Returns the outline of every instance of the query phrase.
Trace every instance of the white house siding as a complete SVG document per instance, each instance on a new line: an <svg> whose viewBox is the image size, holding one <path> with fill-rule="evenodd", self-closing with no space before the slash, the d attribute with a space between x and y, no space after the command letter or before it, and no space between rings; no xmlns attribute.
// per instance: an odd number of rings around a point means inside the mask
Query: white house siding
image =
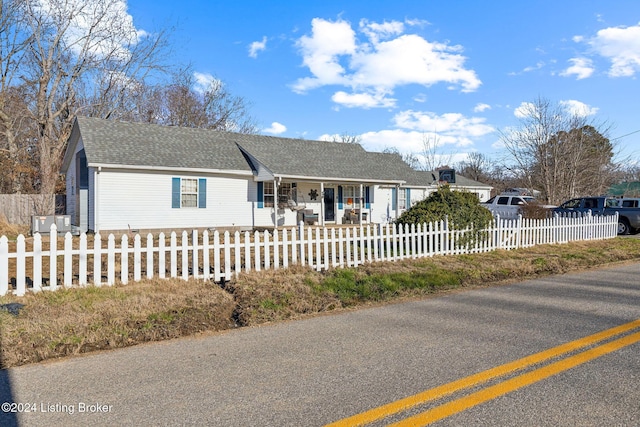
<svg viewBox="0 0 640 427"><path fill-rule="evenodd" d="M78 225L76 222L77 211L76 188L77 179L76 174L76 155L84 148L82 140L80 138L75 148L72 162L65 176L66 192L67 196L66 201L66 213L71 217L73 225Z"/></svg>
<svg viewBox="0 0 640 427"><path fill-rule="evenodd" d="M251 227L253 223L252 216L252 204L249 194L254 184L251 177L209 176L198 174L140 172L121 170L107 170L103 168L99 175L97 194L98 199L97 226L101 230L152 229L181 229L227 227ZM207 178L206 208L172 208L172 181L173 177L188 178Z"/></svg>

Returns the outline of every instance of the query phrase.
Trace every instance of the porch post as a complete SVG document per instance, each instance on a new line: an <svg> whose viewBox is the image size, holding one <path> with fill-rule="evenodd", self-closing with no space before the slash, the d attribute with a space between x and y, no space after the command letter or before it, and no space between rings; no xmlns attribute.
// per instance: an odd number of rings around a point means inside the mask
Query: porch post
<svg viewBox="0 0 640 427"><path fill-rule="evenodd" d="M274 230L279 228L278 227L278 215L279 195L278 182L274 177L273 185L274 183L274 196L273 194L274 200Z"/></svg>
<svg viewBox="0 0 640 427"><path fill-rule="evenodd" d="M395 196L395 204L396 208L394 213L395 219L398 219L398 214L400 209L399 202L399 198L400 186L396 184L395 189L396 187Z"/></svg>
<svg viewBox="0 0 640 427"><path fill-rule="evenodd" d="M320 225L323 226L325 225L325 220L324 215L325 211L324 192L324 182L320 182L320 191L321 203L319 215L320 221Z"/></svg>
<svg viewBox="0 0 640 427"><path fill-rule="evenodd" d="M361 183L359 187L359 216L358 220L359 224L362 224L363 210L364 206L363 201L363 195L364 197L363 190L363 184Z"/></svg>

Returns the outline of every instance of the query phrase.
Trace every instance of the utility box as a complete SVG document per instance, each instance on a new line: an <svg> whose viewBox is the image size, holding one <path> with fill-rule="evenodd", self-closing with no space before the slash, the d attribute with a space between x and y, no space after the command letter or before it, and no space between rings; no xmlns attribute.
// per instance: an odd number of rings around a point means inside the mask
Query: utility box
<svg viewBox="0 0 640 427"><path fill-rule="evenodd" d="M31 230L31 234L39 233L42 234L49 234L52 225L55 224L57 228L58 233L72 232L71 219L71 215L52 215L42 216L34 215L32 217Z"/></svg>

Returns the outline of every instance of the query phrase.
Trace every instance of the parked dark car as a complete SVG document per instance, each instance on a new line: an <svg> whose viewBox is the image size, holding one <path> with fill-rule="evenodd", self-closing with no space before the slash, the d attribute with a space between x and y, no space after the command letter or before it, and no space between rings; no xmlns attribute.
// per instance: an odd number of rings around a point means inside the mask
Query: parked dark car
<svg viewBox="0 0 640 427"><path fill-rule="evenodd" d="M601 196L602 197L585 197L572 199L565 202L553 209L554 212L563 213L585 213L590 212L595 215L613 215L618 214L618 234L621 235L636 232L640 227L640 208L636 207L621 207L619 204L619 199Z"/></svg>

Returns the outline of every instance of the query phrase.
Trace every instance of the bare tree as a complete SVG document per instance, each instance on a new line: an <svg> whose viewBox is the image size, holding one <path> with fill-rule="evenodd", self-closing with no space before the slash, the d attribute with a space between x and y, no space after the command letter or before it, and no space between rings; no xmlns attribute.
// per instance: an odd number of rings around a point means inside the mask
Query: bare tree
<svg viewBox="0 0 640 427"><path fill-rule="evenodd" d="M11 151L19 121L27 119L32 122L36 131L31 148L38 155L38 176L34 184L41 193L50 194L54 192L63 151L74 119L78 113L109 118L129 103L132 87L153 72L160 69L159 55L164 48L165 32L141 35L133 26L121 0L10 0L0 2L2 13L1 30L2 55L0 59L2 74L0 92L0 120L5 142ZM7 97L15 90L23 91L27 114L19 109L8 108Z"/></svg>
<svg viewBox="0 0 640 427"><path fill-rule="evenodd" d="M383 153L397 154L397 155L401 156L402 160L406 163L413 169L417 170L421 170L421 164L420 160L416 155L409 153L402 153L395 147L388 147L383 150Z"/></svg>
<svg viewBox="0 0 640 427"><path fill-rule="evenodd" d="M422 151L417 156L420 160L419 170L430 171L434 171L447 165L452 163L453 156L451 153L446 154L442 151L442 147L436 131L432 133L423 133L422 138Z"/></svg>
<svg viewBox="0 0 640 427"><path fill-rule="evenodd" d="M143 84L138 85L135 95L135 105L126 115L129 120L175 126L203 128L244 133L255 133L257 129L254 120L248 112L248 104L244 98L233 95L223 82L210 76L204 83L195 81L195 75L190 68L185 68L174 75L172 81L168 84L147 85Z"/></svg>
<svg viewBox="0 0 640 427"><path fill-rule="evenodd" d="M472 152L467 155L467 159L458 163L455 167L456 171L462 175L470 179L481 182L489 182L491 173L491 167L492 163L487 156L479 152Z"/></svg>
<svg viewBox="0 0 640 427"><path fill-rule="evenodd" d="M501 140L508 152L508 163L504 166L531 189L539 189L542 193L542 199L549 203L557 204L569 198L584 194L602 193L611 182L612 177L610 173L612 166L613 146L605 136L609 130L588 121L586 115L572 114L560 105L553 105L547 100L540 98L534 102L526 104L520 110L520 127L501 132Z"/></svg>
<svg viewBox="0 0 640 427"><path fill-rule="evenodd" d="M335 134L331 136L331 142L345 143L360 144L362 141L362 137L359 135L351 134L347 132L343 132L343 133L339 135Z"/></svg>

